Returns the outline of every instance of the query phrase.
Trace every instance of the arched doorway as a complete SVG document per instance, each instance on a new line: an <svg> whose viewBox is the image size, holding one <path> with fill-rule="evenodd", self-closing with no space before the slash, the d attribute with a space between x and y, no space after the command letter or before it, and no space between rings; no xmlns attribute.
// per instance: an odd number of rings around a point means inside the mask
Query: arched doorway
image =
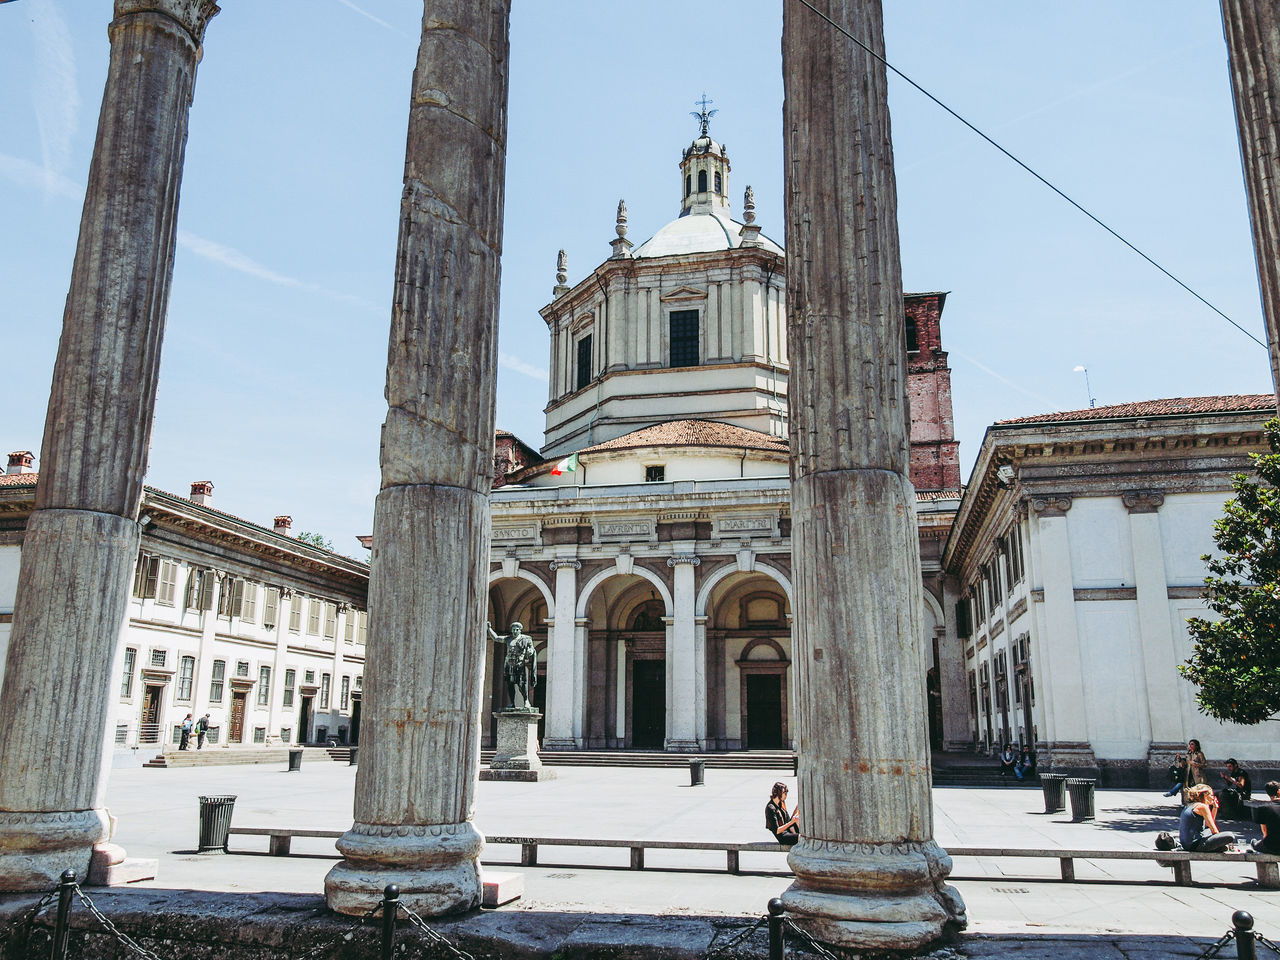
<svg viewBox="0 0 1280 960"><path fill-rule="evenodd" d="M540 743L544 735L547 697L547 674L548 604L543 589L530 580L512 577L491 579L488 596L487 617L496 632L506 635L512 622L519 621L523 626L523 632L533 637L538 654L537 667L537 684L533 692L532 703L542 714L538 727L538 736ZM496 721L493 714L507 705L503 673L506 644L490 640L487 645L481 712L482 724L482 748L494 747L496 736Z"/></svg>

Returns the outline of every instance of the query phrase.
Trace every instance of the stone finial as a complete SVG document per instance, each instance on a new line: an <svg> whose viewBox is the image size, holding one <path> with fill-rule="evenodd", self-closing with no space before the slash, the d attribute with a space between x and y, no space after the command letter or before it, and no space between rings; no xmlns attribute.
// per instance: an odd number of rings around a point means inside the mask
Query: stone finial
<svg viewBox="0 0 1280 960"><path fill-rule="evenodd" d="M565 249L560 249L557 256L556 279L556 284L553 290L553 296L557 297L568 292L569 288L566 284L567 280L567 255Z"/></svg>
<svg viewBox="0 0 1280 960"><path fill-rule="evenodd" d="M753 189L750 185L747 185L744 192L743 213L743 219L746 224L753 224L755 220L755 197Z"/></svg>
<svg viewBox="0 0 1280 960"><path fill-rule="evenodd" d="M616 224L615 229L618 237L625 237L627 233L627 224L628 218L626 205L624 199L620 199L618 204L616 218Z"/></svg>
<svg viewBox="0 0 1280 960"><path fill-rule="evenodd" d="M628 218L625 200L620 200L617 209L615 229L618 237L611 242L614 251L610 259L616 259L629 258L632 243L626 239Z"/></svg>

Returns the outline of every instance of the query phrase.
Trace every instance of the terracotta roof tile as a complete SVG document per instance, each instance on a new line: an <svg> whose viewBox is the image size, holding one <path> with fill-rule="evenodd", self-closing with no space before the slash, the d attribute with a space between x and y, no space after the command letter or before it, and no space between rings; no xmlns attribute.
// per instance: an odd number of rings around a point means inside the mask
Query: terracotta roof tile
<svg viewBox="0 0 1280 960"><path fill-rule="evenodd" d="M785 454L789 448L786 438L772 436L758 431L716 421L696 420L675 420L647 427L578 451L578 454L656 446L708 446L760 450Z"/></svg>
<svg viewBox="0 0 1280 960"><path fill-rule="evenodd" d="M37 473L31 472L32 473L12 474L0 474L0 487L10 487L30 485L34 487L37 477Z"/></svg>
<svg viewBox="0 0 1280 960"><path fill-rule="evenodd" d="M1043 414L997 421L996 425L1026 424L1165 416L1256 411L1275 413L1277 398L1272 394L1159 399Z"/></svg>

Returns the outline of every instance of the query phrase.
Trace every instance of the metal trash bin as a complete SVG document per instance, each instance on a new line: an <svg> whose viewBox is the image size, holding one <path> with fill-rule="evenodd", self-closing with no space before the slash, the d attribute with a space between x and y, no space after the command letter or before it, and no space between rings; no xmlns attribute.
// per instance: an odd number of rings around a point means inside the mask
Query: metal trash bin
<svg viewBox="0 0 1280 960"><path fill-rule="evenodd" d="M358 746L353 745L350 749L349 758L349 765L353 766L358 765Z"/></svg>
<svg viewBox="0 0 1280 960"><path fill-rule="evenodd" d="M1079 822L1095 818L1095 797L1096 779L1070 778L1066 780L1066 789L1069 795L1073 822Z"/></svg>
<svg viewBox="0 0 1280 960"><path fill-rule="evenodd" d="M302 749L289 749L287 772L300 771L303 754Z"/></svg>
<svg viewBox="0 0 1280 960"><path fill-rule="evenodd" d="M226 853L229 837L229 832L236 795L227 796L200 796L198 853L218 852Z"/></svg>
<svg viewBox="0 0 1280 960"><path fill-rule="evenodd" d="M704 785L705 760L699 759L691 759L689 762L690 776L690 786Z"/></svg>
<svg viewBox="0 0 1280 960"><path fill-rule="evenodd" d="M1039 775L1043 792L1045 807L1045 813L1053 813L1066 810L1065 786L1068 778L1064 775L1044 773Z"/></svg>

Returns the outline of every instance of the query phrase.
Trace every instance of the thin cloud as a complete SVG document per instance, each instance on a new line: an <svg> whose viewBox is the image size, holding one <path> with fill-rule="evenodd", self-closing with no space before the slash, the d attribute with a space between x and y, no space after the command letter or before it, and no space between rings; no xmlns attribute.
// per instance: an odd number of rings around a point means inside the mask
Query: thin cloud
<svg viewBox="0 0 1280 960"><path fill-rule="evenodd" d="M27 188L44 190L47 195L79 200L83 195L83 186L65 176L31 161L0 153L0 177Z"/></svg>
<svg viewBox="0 0 1280 960"><path fill-rule="evenodd" d="M411 40L416 40L418 38L399 29L358 6L350 0L337 0L337 2L386 29L398 35Z"/></svg>
<svg viewBox="0 0 1280 960"><path fill-rule="evenodd" d="M53 0L31 0L30 21L35 43L35 75L32 87L32 96L41 148L45 181L43 188L48 195L58 193L58 178L70 165L72 140L77 128L80 104L75 58L69 31Z"/></svg>
<svg viewBox="0 0 1280 960"><path fill-rule="evenodd" d="M948 352L964 359L1003 384L1045 405L1046 411L1056 411L1066 409L1063 405L1041 395L1029 390L995 371L977 360L954 348L949 348Z"/></svg>
<svg viewBox="0 0 1280 960"><path fill-rule="evenodd" d="M370 310L374 309L371 304L360 298L328 289L275 271L258 263L242 252L226 245L201 237L180 229L177 236L178 244L199 257L227 268L277 285L314 293L333 299L349 302Z"/></svg>
<svg viewBox="0 0 1280 960"><path fill-rule="evenodd" d="M498 360L499 366L512 370L534 379L547 382L550 377L545 369L526 362L514 356L499 351Z"/></svg>

